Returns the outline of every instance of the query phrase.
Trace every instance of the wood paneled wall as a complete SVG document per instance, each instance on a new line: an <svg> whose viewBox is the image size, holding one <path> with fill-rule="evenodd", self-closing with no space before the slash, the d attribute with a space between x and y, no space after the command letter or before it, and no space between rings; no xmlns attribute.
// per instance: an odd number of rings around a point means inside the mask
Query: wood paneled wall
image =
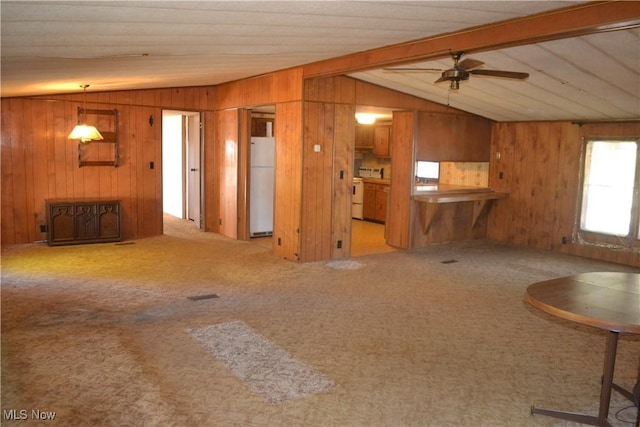
<svg viewBox="0 0 640 427"><path fill-rule="evenodd" d="M579 209L582 137L586 132L591 136L614 137L640 135L640 124L621 124L580 126L566 122L536 122L532 123L498 123L494 125L491 149L489 185L497 191L510 192L510 199L495 201L488 218L488 237L496 241L576 255L628 265L640 266L640 253L613 249L583 244L575 239L576 223ZM561 243L563 236L567 238L568 244Z"/></svg>
<svg viewBox="0 0 640 427"><path fill-rule="evenodd" d="M220 234L235 239L238 234L238 194L239 134L238 109L230 109L229 110L219 111L216 116L215 132L217 168L217 173L220 178L218 216Z"/></svg>
<svg viewBox="0 0 640 427"><path fill-rule="evenodd" d="M120 164L119 168L97 167L78 168L76 143L65 139L76 121L76 110L82 103L82 94L2 99L2 244L28 243L46 238L46 233L40 232L40 226L45 224L44 200L53 198L112 197L122 200L122 231L124 239L154 236L162 233L161 154L161 109L174 109L204 112L204 226L206 231L247 238L238 233L246 219L238 209L244 209L246 199L241 190L244 183L242 138L237 109L274 103L282 126L276 126L277 147L280 169L277 175L278 200L274 226L280 237L276 252L286 258L297 259L299 255L302 130L302 78L300 69L292 69L214 87L176 88L149 90L109 92L91 92L87 94L87 108L117 109L120 115ZM154 119L153 127L149 123L150 118Z"/></svg>
<svg viewBox="0 0 640 427"><path fill-rule="evenodd" d="M228 115L225 110L247 108L263 105L275 105L276 113L275 123L276 155L276 168L274 210L274 252L286 259L298 260L300 253L300 216L302 172L302 103L302 69L290 69L262 76L237 81L217 86L216 90L218 114ZM242 150L242 139L237 136L228 140L220 139L224 136L220 134L215 138L216 150L219 156L228 151L239 151L239 162L234 167L232 163L226 163L226 172L218 171L217 176L225 180L219 183L220 194L219 207L226 212L222 221L231 221L231 209L235 210L235 225L222 234L232 233L231 228L244 230L246 219L246 199L238 198L238 190L247 191L242 181L246 176L242 171L244 156L248 156L248 150ZM236 128L236 134L239 124L236 117L233 123L225 123L222 118L216 122L229 130ZM232 175L240 179L240 189L233 182ZM231 187L225 188L228 183ZM222 164L220 159L217 164Z"/></svg>
<svg viewBox="0 0 640 427"><path fill-rule="evenodd" d="M353 171L353 157L355 141L355 106L351 104L344 104L305 102L304 108L303 187L301 261L308 261L350 257L351 211L351 194Z"/></svg>
<svg viewBox="0 0 640 427"><path fill-rule="evenodd" d="M451 113L422 112L418 113L416 134L416 160L471 162L487 162L489 158L492 121L478 116L464 115L455 112Z"/></svg>
<svg viewBox="0 0 640 427"><path fill-rule="evenodd" d="M305 102L304 108L303 183L302 190L303 194L301 238L301 260L305 261L331 259L333 180L335 104L327 103ZM320 146L319 153L314 150L314 145Z"/></svg>
<svg viewBox="0 0 640 427"><path fill-rule="evenodd" d="M77 142L68 140L67 136L77 121L77 108L83 105L83 94L22 98L6 98L1 100L2 120L1 138L2 156L1 162L2 178L1 232L3 245L29 243L46 239L46 233L41 231L41 226L46 224L45 200L67 198L116 198L122 200L121 226L123 239L153 236L162 233L161 160L161 108L200 110L213 109L215 89L210 87L87 93L87 105L89 109L119 110L119 167L93 166L78 167L78 153ZM153 126L148 122L151 117L155 120Z"/></svg>
<svg viewBox="0 0 640 427"><path fill-rule="evenodd" d="M300 240L302 201L302 184L303 180L302 167L302 139L303 105L301 101L276 104L276 123L275 128L276 150L276 167L274 211L274 252L285 259L300 260Z"/></svg>
<svg viewBox="0 0 640 427"><path fill-rule="evenodd" d="M117 168L110 166L78 166L78 143L67 139L68 134L75 124L77 101L50 101L17 98L2 100L2 244L27 243L46 239L46 233L41 232L41 226L46 224L45 199L116 198L121 200L121 226L123 238L143 237L160 234L162 225L161 210L161 182L158 178L161 172L161 147L155 142L160 138L161 128L159 120L156 126L149 126L148 117L161 117L160 110L154 107L117 105L109 104L110 109L117 108L120 116L119 163Z"/></svg>
<svg viewBox="0 0 640 427"><path fill-rule="evenodd" d="M216 107L218 110L274 104L302 99L302 86L303 84L301 68L294 68L276 72L261 76L245 79L223 84L216 87L216 92L217 100Z"/></svg>
<svg viewBox="0 0 640 427"><path fill-rule="evenodd" d="M352 181L354 173L355 123L355 105L337 104L335 108L335 135L333 155L333 186L331 242L331 259L348 258L351 254Z"/></svg>
<svg viewBox="0 0 640 427"><path fill-rule="evenodd" d="M414 141L416 113L412 111L398 111L393 113L392 132L392 150L391 167L392 171L390 189L388 199L388 211L386 225L386 240L389 245L404 249L409 248L411 223L414 214L412 211L411 192L414 179L412 175L412 166L414 159Z"/></svg>
<svg viewBox="0 0 640 427"><path fill-rule="evenodd" d="M82 105L82 94L1 99L1 236L3 245L29 243L47 238L40 228L45 222L44 200L60 198L108 197L122 199L122 233L125 240L162 234L161 177L161 109L179 109L204 112L205 230L232 236L238 231L238 178L242 170L238 109L267 104L276 104L276 145L277 159L274 233L274 251L283 258L306 261L346 257L350 247L350 181L352 177L352 122L355 105L373 105L409 110L397 113L393 133L392 183L389 196L390 214L387 223L387 243L400 248L410 247L411 222L417 213L409 202L412 156L415 110L445 113L453 109L345 77L335 77L310 80L303 86L301 70L295 69L213 87L87 93L87 108L119 110L119 167L77 167L77 143L66 139L76 120L76 109ZM583 136L640 136L639 124L589 125L580 127L567 122L493 124L488 185L499 191L511 192L511 199L495 201L486 222L490 239L640 267L639 253L582 244L575 235ZM322 146L319 154L312 149L315 144ZM562 245L562 237L569 237L569 243Z"/></svg>

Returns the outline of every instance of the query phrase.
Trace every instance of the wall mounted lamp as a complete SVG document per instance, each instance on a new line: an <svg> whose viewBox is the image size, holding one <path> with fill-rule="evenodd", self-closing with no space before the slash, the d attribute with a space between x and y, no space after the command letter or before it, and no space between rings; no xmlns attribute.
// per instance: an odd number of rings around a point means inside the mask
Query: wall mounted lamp
<svg viewBox="0 0 640 427"><path fill-rule="evenodd" d="M88 143L95 140L102 140L104 139L96 127L86 124L86 89L90 86L86 84L80 86L83 90L83 108L82 121L76 125L70 134L69 133L68 139L79 140L84 143Z"/></svg>

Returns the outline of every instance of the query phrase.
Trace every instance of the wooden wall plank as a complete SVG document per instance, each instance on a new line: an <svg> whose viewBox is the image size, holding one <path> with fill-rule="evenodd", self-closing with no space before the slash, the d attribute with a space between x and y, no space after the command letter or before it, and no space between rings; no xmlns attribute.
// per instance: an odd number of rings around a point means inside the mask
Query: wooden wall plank
<svg viewBox="0 0 640 427"><path fill-rule="evenodd" d="M1 140L0 175L1 180L0 193L2 200L0 212L1 212L1 220L0 222L2 245L9 245L19 243L28 243L16 240L16 214L15 207L18 197L15 193L13 185L14 175L14 169L20 166L13 163L13 153L18 147L19 134L24 128L22 111L24 110L24 101L21 99L2 100L3 112L0 116L2 136Z"/></svg>
<svg viewBox="0 0 640 427"><path fill-rule="evenodd" d="M33 172L32 178L33 193L28 202L32 204L27 210L33 212L32 223L31 229L34 231L33 240L41 241L46 239L46 232L40 232L40 225L46 224L46 212L44 200L49 199L49 193L47 163L47 144L50 138L51 126L50 105L43 103L33 103L33 117L37 120L42 122L43 127L35 126L33 135L34 141L32 154ZM33 239L30 235L29 240Z"/></svg>
<svg viewBox="0 0 640 427"><path fill-rule="evenodd" d="M131 120L129 119L130 109L120 109L118 113L119 114L118 127L121 143L118 144L118 167L116 172L117 178L117 187L112 197L117 198L121 200L120 209L121 233L124 240L133 237L135 228L132 222L133 200L132 202L133 194L131 184L133 177L133 171L135 171L135 160L132 156L132 145L123 142L130 140L129 136L131 133ZM116 100L121 99L118 92Z"/></svg>
<svg viewBox="0 0 640 427"><path fill-rule="evenodd" d="M219 211L220 233L231 238L237 238L238 222L237 224L238 170L238 111L234 109L217 112L216 120L216 147L218 164L217 168L221 178L219 191L220 197Z"/></svg>
<svg viewBox="0 0 640 427"><path fill-rule="evenodd" d="M322 214L319 210L321 206L321 177L319 173L322 153L313 153L312 143L319 143L322 137L320 130L323 118L321 114L321 104L305 102L303 112L304 127L303 136L303 163L302 204L300 260L304 262L318 259L319 246L321 243L318 236L319 222Z"/></svg>
<svg viewBox="0 0 640 427"><path fill-rule="evenodd" d="M393 113L392 138L391 180L388 202L388 215L386 223L386 243L392 246L405 249L409 248L411 223L416 214L411 211L412 205L410 198L413 183L412 168L406 168L414 162L414 127L415 113L410 111Z"/></svg>
<svg viewBox="0 0 640 427"><path fill-rule="evenodd" d="M302 102L276 103L275 133L276 145L276 164L274 224L275 253L283 258L293 260L299 260L300 254L300 240L302 197L302 150L303 144L302 131L303 111Z"/></svg>
<svg viewBox="0 0 640 427"><path fill-rule="evenodd" d="M452 112L446 113L426 112L420 111L418 115L416 142L416 160L475 162L485 162L489 160L491 139L491 131L492 121L476 116L463 115Z"/></svg>
<svg viewBox="0 0 640 427"><path fill-rule="evenodd" d="M514 137L512 131L512 127L507 123L498 123L493 126L492 135L491 153L489 167L489 186L499 192L509 192L511 188L511 179L513 168L513 151ZM488 222L489 222L488 233L494 240L505 241L511 240L512 236L511 230L514 220L508 208L510 204L514 203L512 196L511 198L493 202L492 213L489 217Z"/></svg>
<svg viewBox="0 0 640 427"><path fill-rule="evenodd" d="M204 170L204 180L205 184L204 193L204 201L203 205L205 210L204 216L205 222L204 227L205 231L212 232L219 232L218 218L220 218L219 205L219 192L214 190L219 188L219 183L217 169L217 158L215 138L216 120L216 113L207 111L204 116L204 160L203 164Z"/></svg>
<svg viewBox="0 0 640 427"><path fill-rule="evenodd" d="M335 118L335 134L333 160L333 204L331 235L331 259L348 258L351 254L352 179L354 175L355 121L355 105L336 105ZM336 92L340 92L342 88L336 85ZM341 248L337 247L340 240Z"/></svg>
<svg viewBox="0 0 640 427"><path fill-rule="evenodd" d="M249 198L249 175L250 173L249 168L251 152L250 153L251 131L251 110L243 108L239 110L238 115L238 178L238 192L237 196L238 204L237 208L238 216L238 225L237 236L238 240L250 240L250 235L249 212L250 207Z"/></svg>
<svg viewBox="0 0 640 427"><path fill-rule="evenodd" d="M38 151L37 142L39 129L35 126L36 120L41 120L42 112L40 106L34 108L33 103L29 103L25 112L25 122L24 143L25 147L24 154L24 176L25 180L23 190L24 192L25 204L22 211L26 212L36 212L35 203L35 190L36 182L34 178L34 173L38 166L34 161L34 157L28 154ZM23 219L25 222L24 238L28 241L34 242L35 238L35 216L26 215Z"/></svg>
<svg viewBox="0 0 640 427"><path fill-rule="evenodd" d="M332 221L334 138L335 106L331 103L312 103L306 102L304 106L303 167L303 189L301 243L301 261L307 261L329 259L331 255L331 229ZM332 87L326 85L319 90L329 92L333 91ZM321 148L317 153L314 148L315 144Z"/></svg>

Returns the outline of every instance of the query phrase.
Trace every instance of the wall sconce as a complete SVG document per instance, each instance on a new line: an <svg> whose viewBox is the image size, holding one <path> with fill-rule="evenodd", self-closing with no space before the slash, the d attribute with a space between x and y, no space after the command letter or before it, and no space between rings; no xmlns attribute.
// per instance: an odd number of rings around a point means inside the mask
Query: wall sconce
<svg viewBox="0 0 640 427"><path fill-rule="evenodd" d="M84 143L88 143L95 140L103 140L104 138L97 129L93 126L86 124L86 89L90 85L80 85L83 89L83 119L81 123L77 124L69 135L67 139L78 140Z"/></svg>
<svg viewBox="0 0 640 427"><path fill-rule="evenodd" d="M356 115L355 115L357 123L369 125L375 123L376 119L376 114L370 113L356 113Z"/></svg>

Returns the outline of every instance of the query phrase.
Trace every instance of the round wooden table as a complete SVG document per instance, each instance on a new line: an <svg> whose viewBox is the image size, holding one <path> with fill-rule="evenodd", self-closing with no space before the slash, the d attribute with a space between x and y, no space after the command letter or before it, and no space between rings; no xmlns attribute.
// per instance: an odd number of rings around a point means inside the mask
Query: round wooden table
<svg viewBox="0 0 640 427"><path fill-rule="evenodd" d="M640 334L640 274L613 272L586 273L535 283L528 287L525 300L535 307L554 316L608 331L607 341L600 398L600 404L598 416L544 409L532 406L532 414L540 414L597 426L609 426L608 417L611 394L613 388L638 406L637 398L634 394L613 383L618 337L620 333ZM636 388L636 396L640 385L640 378ZM640 414L636 423L640 425Z"/></svg>

